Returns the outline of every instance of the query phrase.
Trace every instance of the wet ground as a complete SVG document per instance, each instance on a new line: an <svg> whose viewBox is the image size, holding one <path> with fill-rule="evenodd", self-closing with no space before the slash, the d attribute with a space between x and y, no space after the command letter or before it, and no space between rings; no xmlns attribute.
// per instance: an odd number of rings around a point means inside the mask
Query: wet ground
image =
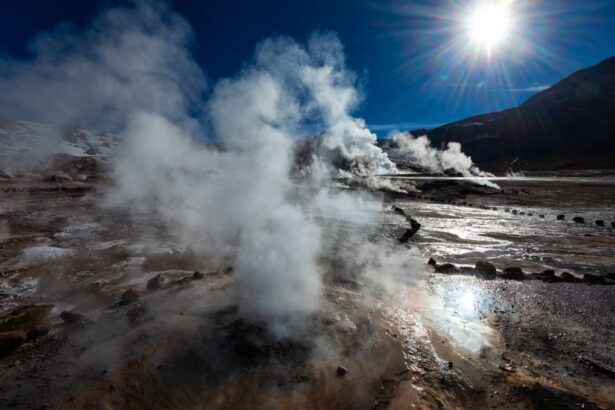
<svg viewBox="0 0 615 410"><path fill-rule="evenodd" d="M453 181L426 181L420 194L388 196L389 205L398 206L421 223L421 229L405 244L396 243L396 235L408 223L398 212L384 211L380 225L363 228L366 236L379 235L401 252L419 253L416 266L387 290L370 286L370 278L354 278L347 267L328 265L322 310L306 323L302 332L294 339L272 338L262 324L244 322L237 311L237 289L231 266L210 264L179 246L151 220L128 218L120 212L100 209L99 183L57 183L25 178L0 181L0 347L0 408L29 409L153 408L159 409L245 408L247 402L251 408L469 408L540 409L615 408L615 325L615 288L609 279L595 284L581 279L585 273L607 276L615 265L615 232L609 225L614 220L615 184L606 180L500 180L503 193ZM579 279L553 283L541 280L482 279L466 271L443 274L426 264L428 257L463 268L481 260L489 260L499 269L518 265L527 273L553 269L558 277L566 270ZM167 279L160 290L147 290L147 281L161 274ZM138 289L138 297L122 300L125 290ZM343 243L346 235L340 230L331 243ZM585 218L584 224L572 222L575 215ZM85 315L75 317L60 313L67 311ZM595 225L595 219L604 219L605 227Z"/></svg>

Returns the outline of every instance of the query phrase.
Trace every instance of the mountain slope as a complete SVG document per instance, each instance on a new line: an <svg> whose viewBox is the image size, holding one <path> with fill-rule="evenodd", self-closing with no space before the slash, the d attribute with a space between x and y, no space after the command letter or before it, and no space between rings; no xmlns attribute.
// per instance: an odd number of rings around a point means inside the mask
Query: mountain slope
<svg viewBox="0 0 615 410"><path fill-rule="evenodd" d="M119 145L119 137L113 134L103 133L95 133L82 128L72 127L62 127L27 121L17 121L0 115L0 173L12 174L27 172L46 167L59 155L74 158L86 158L106 157Z"/></svg>
<svg viewBox="0 0 615 410"><path fill-rule="evenodd" d="M463 150L479 164L489 164L493 168L502 168L517 157L532 168L566 167L615 167L615 57L606 60L595 66L578 71L551 87L533 96L518 107L499 112L475 116L427 131L433 145L437 146L450 141L463 143Z"/></svg>

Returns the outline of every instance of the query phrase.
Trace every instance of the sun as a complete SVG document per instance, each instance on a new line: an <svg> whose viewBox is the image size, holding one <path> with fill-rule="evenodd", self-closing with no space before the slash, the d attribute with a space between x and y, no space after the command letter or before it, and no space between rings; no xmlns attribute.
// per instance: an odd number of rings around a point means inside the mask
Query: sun
<svg viewBox="0 0 615 410"><path fill-rule="evenodd" d="M489 55L498 50L510 36L514 25L514 19L510 5L510 1L492 1L478 4L469 13L465 22L465 29L472 44L476 47L483 49Z"/></svg>

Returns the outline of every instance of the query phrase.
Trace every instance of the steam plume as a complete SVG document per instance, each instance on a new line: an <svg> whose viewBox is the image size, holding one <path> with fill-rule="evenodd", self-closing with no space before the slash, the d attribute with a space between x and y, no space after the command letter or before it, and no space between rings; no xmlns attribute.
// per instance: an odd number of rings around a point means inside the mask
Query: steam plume
<svg viewBox="0 0 615 410"><path fill-rule="evenodd" d="M342 44L334 33L314 33L305 45L286 37L269 38L258 45L254 57L236 76L220 80L205 99L205 75L190 55L191 30L186 21L162 1L137 1L129 6L107 9L85 30L65 26L35 39L32 62L6 62L0 86L0 94L4 94L0 108L11 115L58 123L74 122L92 127L119 129L125 142L113 161L113 187L106 192L105 206L121 207L139 216L146 215L162 222L179 242L213 264L232 266L239 285L239 308L245 317L267 321L273 329L284 334L319 307L323 286L320 259L323 254L323 222L333 217L351 224L367 224L383 208L377 197L338 192L332 185L333 177L395 173L395 166L375 144L377 137L366 128L364 121L350 114L360 101L353 73L346 68ZM307 135L319 136L322 145L310 158L308 171L299 179L290 177L295 161L295 141Z"/></svg>

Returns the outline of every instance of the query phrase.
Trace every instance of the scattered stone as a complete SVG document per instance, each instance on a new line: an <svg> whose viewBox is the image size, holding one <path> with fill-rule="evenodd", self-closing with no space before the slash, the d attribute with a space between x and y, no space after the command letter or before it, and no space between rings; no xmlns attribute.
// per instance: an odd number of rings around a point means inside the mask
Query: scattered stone
<svg viewBox="0 0 615 410"><path fill-rule="evenodd" d="M611 280L615 280L615 273L607 273L605 276L606 279Z"/></svg>
<svg viewBox="0 0 615 410"><path fill-rule="evenodd" d="M452 361L448 361L448 368L451 369L453 368L453 363Z"/></svg>
<svg viewBox="0 0 615 410"><path fill-rule="evenodd" d="M438 263L434 260L436 259L430 258L427 263L428 263L428 265L436 266L437 264Z"/></svg>
<svg viewBox="0 0 615 410"><path fill-rule="evenodd" d="M615 229L615 221L614 221L612 222L611 223L611 227Z"/></svg>
<svg viewBox="0 0 615 410"><path fill-rule="evenodd" d="M541 218L545 218L545 215L544 214L540 214L539 217Z"/></svg>
<svg viewBox="0 0 615 410"><path fill-rule="evenodd" d="M167 278L163 275L162 274L158 274L147 282L146 289L149 291L154 291L159 290L165 286L168 282Z"/></svg>
<svg viewBox="0 0 615 410"><path fill-rule="evenodd" d="M603 227L605 224L603 220L596 220L595 222L597 226L599 226Z"/></svg>
<svg viewBox="0 0 615 410"><path fill-rule="evenodd" d="M563 220L565 219L565 215L561 214L557 216L557 220Z"/></svg>
<svg viewBox="0 0 615 410"><path fill-rule="evenodd" d="M528 213L528 216L533 216L533 213Z"/></svg>
<svg viewBox="0 0 615 410"><path fill-rule="evenodd" d="M488 262L484 261L478 261L475 265L475 269L477 276L481 278L490 280L496 278L497 274L497 271L494 265Z"/></svg>
<svg viewBox="0 0 615 410"><path fill-rule="evenodd" d="M519 212L515 209L513 209L512 212L512 214L517 215L518 213Z"/></svg>
<svg viewBox="0 0 615 410"><path fill-rule="evenodd" d="M506 363L501 363L499 364L499 368L504 371L510 373L515 373L516 371L516 369L509 363L504 362Z"/></svg>
<svg viewBox="0 0 615 410"><path fill-rule="evenodd" d="M0 337L0 357L4 357L9 355L16 351L24 342L24 337L17 335L7 334Z"/></svg>
<svg viewBox="0 0 615 410"><path fill-rule="evenodd" d="M205 275L201 272L197 270L197 271L194 272L192 276L192 279L197 280L201 280L205 278Z"/></svg>
<svg viewBox="0 0 615 410"><path fill-rule="evenodd" d="M522 280L526 279L525 275L520 267L506 267L499 276L504 279L518 280Z"/></svg>
<svg viewBox="0 0 615 410"><path fill-rule="evenodd" d="M336 371L336 374L339 376L343 376L347 374L348 372L348 371L345 367L341 366L339 366Z"/></svg>
<svg viewBox="0 0 615 410"><path fill-rule="evenodd" d="M393 206L393 210L394 212L405 216L406 214L404 210L396 206Z"/></svg>
<svg viewBox="0 0 615 410"><path fill-rule="evenodd" d="M562 272L560 275L560 279L570 282L576 280L576 277L568 272Z"/></svg>
<svg viewBox="0 0 615 410"><path fill-rule="evenodd" d="M123 304L128 304L133 303L139 300L141 293L138 288L131 288L122 293L120 301Z"/></svg>
<svg viewBox="0 0 615 410"><path fill-rule="evenodd" d="M449 263L444 263L446 264L438 265L435 267L435 271L438 273L450 274L458 272L458 268L453 264Z"/></svg>
<svg viewBox="0 0 615 410"><path fill-rule="evenodd" d="M50 330L48 326L43 325L39 325L39 326L34 327L27 332L27 339L33 341L38 339L48 334Z"/></svg>
<svg viewBox="0 0 615 410"><path fill-rule="evenodd" d="M576 223L583 223L585 222L583 217L577 217L579 216L575 217L574 216L573 221Z"/></svg>
<svg viewBox="0 0 615 410"><path fill-rule="evenodd" d="M419 222L412 218L408 218L409 223L410 222L411 226L412 227L406 230L406 232L397 240L401 243L405 243L418 232L421 226Z"/></svg>
<svg viewBox="0 0 615 410"><path fill-rule="evenodd" d="M88 321L88 319L85 315L72 311L62 311L60 314L60 318L65 322L71 324L82 324Z"/></svg>

